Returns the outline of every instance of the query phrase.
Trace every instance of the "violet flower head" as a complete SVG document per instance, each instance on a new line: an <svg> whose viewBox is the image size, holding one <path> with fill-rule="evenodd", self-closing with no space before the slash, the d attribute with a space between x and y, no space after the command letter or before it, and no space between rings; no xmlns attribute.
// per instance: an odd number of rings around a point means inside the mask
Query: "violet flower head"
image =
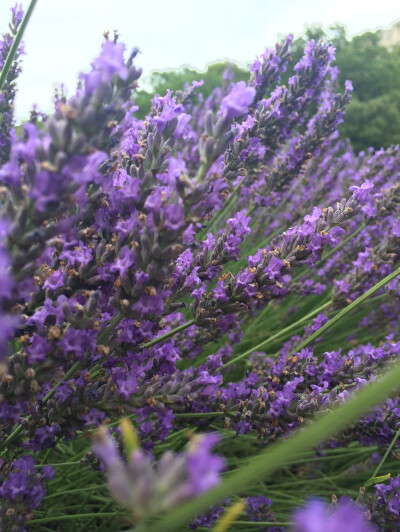
<svg viewBox="0 0 400 532"><path fill-rule="evenodd" d="M293 516L294 525L293 532L373 532L377 530L368 520L361 509L357 507L354 503L346 502L340 502L335 506L328 506L324 501L318 500L310 500L305 507L296 510Z"/></svg>
<svg viewBox="0 0 400 532"><path fill-rule="evenodd" d="M107 473L107 482L110 492L118 503L125 507L132 508L135 506L137 496L131 484L127 467L120 455L116 442L105 427L101 427L96 434L93 449ZM131 458L136 461L136 455Z"/></svg>
<svg viewBox="0 0 400 532"><path fill-rule="evenodd" d="M14 58L3 85L0 96L0 166L8 161L10 155L11 147L15 134L14 129L14 103L16 92L16 81L21 71L21 56L24 52L24 45L21 43ZM8 32L0 36L0 70L2 70L6 61L24 15L21 4L17 4L11 10L12 16Z"/></svg>
<svg viewBox="0 0 400 532"><path fill-rule="evenodd" d="M0 530L26 531L25 525L32 514L32 510L40 506L42 500L45 495L45 480L54 478L55 469L51 466L45 466L38 470L36 469L34 458L29 455L18 458L11 462L0 460L0 495L1 499L0 510Z"/></svg>
<svg viewBox="0 0 400 532"><path fill-rule="evenodd" d="M187 460L187 465L189 480L187 487L189 493L193 496L199 495L204 492L210 489L219 483L220 479L220 474L224 469L224 460L220 457L212 454L211 449L219 442L219 436L216 434L206 434L194 438L190 444L188 449Z"/></svg>
<svg viewBox="0 0 400 532"><path fill-rule="evenodd" d="M255 87L248 87L244 81L239 81L233 88L229 94L222 99L221 104L221 109L222 113L228 120L246 113L255 96L256 92Z"/></svg>
<svg viewBox="0 0 400 532"><path fill-rule="evenodd" d="M207 528L211 528L215 522L219 519L222 513L225 509L225 507L221 505L211 507L207 512L200 515L196 516L193 520L189 525L189 529L194 530L200 527ZM230 499L223 502L225 506L229 505Z"/></svg>
<svg viewBox="0 0 400 532"><path fill-rule="evenodd" d="M365 203L368 197L369 193L369 192L373 187L374 186L372 182L371 181L367 179L361 186L351 186L350 188L353 192L353 197L361 203Z"/></svg>
<svg viewBox="0 0 400 532"><path fill-rule="evenodd" d="M115 43L107 39L103 42L101 53L90 65L95 69L101 72L102 77L102 81L107 83L112 81L114 76L116 75L121 79L127 79L128 72L124 64L124 56L125 46L119 43Z"/></svg>
<svg viewBox="0 0 400 532"><path fill-rule="evenodd" d="M376 511L380 514L382 514L388 517L387 522L396 521L398 525L400 521L400 475L394 478L390 478L388 484L378 484L375 486L376 492L375 499Z"/></svg>
<svg viewBox="0 0 400 532"><path fill-rule="evenodd" d="M22 21L24 14L24 12L22 8L22 4L20 4L16 3L11 9L13 20L13 22L16 26L20 24Z"/></svg>
<svg viewBox="0 0 400 532"><path fill-rule="evenodd" d="M346 80L345 83L345 88L347 92L353 92L354 89L353 88L352 82L350 80Z"/></svg>
<svg viewBox="0 0 400 532"><path fill-rule="evenodd" d="M271 499L261 495L257 496L247 497L246 502L246 513L250 521L254 522L259 521L268 521L272 520L272 513L270 508L273 503Z"/></svg>
<svg viewBox="0 0 400 532"><path fill-rule="evenodd" d="M127 463L122 459L117 448L117 444L104 426L97 432L93 449L107 471L107 482L111 493L118 503L132 511L138 521L146 516L155 514L165 511L214 487L220 480L220 474L225 466L223 459L211 453L211 449L219 440L218 435L210 434L195 436L189 444L186 451L176 454L165 452L156 464L139 447L128 453Z"/></svg>

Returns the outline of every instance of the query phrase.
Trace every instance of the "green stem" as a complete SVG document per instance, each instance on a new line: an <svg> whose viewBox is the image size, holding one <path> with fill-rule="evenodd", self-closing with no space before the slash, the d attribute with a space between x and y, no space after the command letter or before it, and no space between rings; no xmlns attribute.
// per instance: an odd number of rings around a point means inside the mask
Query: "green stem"
<svg viewBox="0 0 400 532"><path fill-rule="evenodd" d="M346 307L339 312L335 316L316 331L309 337L296 347L296 351L298 352L305 347L309 345L324 332L331 327L368 298L383 287L400 274L400 267L393 272L375 285L370 289L355 300Z"/></svg>
<svg viewBox="0 0 400 532"><path fill-rule="evenodd" d="M294 323L276 333L259 344L250 348L250 349L245 352L241 354L224 364L223 369L235 363L245 357L249 356L252 352L257 351L274 341L291 330L295 329L299 324L306 321L320 312L332 303L329 301Z"/></svg>
<svg viewBox="0 0 400 532"><path fill-rule="evenodd" d="M98 338L97 343L100 344L105 341L109 338L111 334L122 320L124 317L122 314L118 313L111 319L109 326L102 331L103 332L99 334Z"/></svg>
<svg viewBox="0 0 400 532"><path fill-rule="evenodd" d="M198 235L196 240L201 241L205 238L206 233L212 231L220 221L228 209L232 206L234 201L240 190L247 176L246 174L232 192L230 196L221 209L217 211L210 221L210 222Z"/></svg>
<svg viewBox="0 0 400 532"><path fill-rule="evenodd" d="M226 415L226 412L206 412L192 413L188 412L190 413L175 413L174 416L178 418L186 418L205 417L216 417Z"/></svg>
<svg viewBox="0 0 400 532"><path fill-rule="evenodd" d="M367 480L370 480L377 476L381 468L384 464L388 456L397 440L400 435L400 428L396 433L394 437L385 454L373 473L371 478Z"/></svg>
<svg viewBox="0 0 400 532"><path fill-rule="evenodd" d="M269 301L265 306L251 321L245 329L244 332L243 338L245 338L250 335L253 336L252 333L252 329L253 329L262 321L266 318L268 314L271 310L271 301Z"/></svg>
<svg viewBox="0 0 400 532"><path fill-rule="evenodd" d="M239 494L257 481L264 480L287 464L293 458L333 436L358 419L392 395L399 386L400 380L400 361L398 361L379 379L363 387L360 391L356 392L352 398L330 412L321 416L315 422L304 429L296 431L292 436L268 449L253 458L252 462L244 468L234 472L217 486L196 499L184 504L161 519L151 525L151 532L165 532L176 530L187 523L192 517L205 511L209 506L217 504L226 497L235 494Z"/></svg>
<svg viewBox="0 0 400 532"><path fill-rule="evenodd" d="M6 80L10 69L16 54L22 38L34 8L38 0L31 0L30 4L22 20L18 30L17 34L14 39L13 43L5 61L3 68L0 73L0 91L1 91Z"/></svg>
<svg viewBox="0 0 400 532"><path fill-rule="evenodd" d="M215 227L221 219L230 208L233 204L247 176L247 173L240 181L233 191L221 210L217 211L216 215L212 220L212 222L210 226L210 229Z"/></svg>
<svg viewBox="0 0 400 532"><path fill-rule="evenodd" d="M270 522L256 521L258 522L245 521L235 520L232 524L244 525L249 526L255 526L253 527L260 526L271 526L269 527L276 526L288 526L292 525L292 522L277 522L279 521L274 522Z"/></svg>
<svg viewBox="0 0 400 532"><path fill-rule="evenodd" d="M208 166L206 161L202 161L200 164L195 180L197 182L201 181L205 176L210 166L209 164Z"/></svg>
<svg viewBox="0 0 400 532"><path fill-rule="evenodd" d="M55 497L63 496L68 495L75 493L80 493L90 491L100 491L100 487L99 485L96 485L92 486L87 486L83 488L82 487L54 493L47 495L43 498L43 501L46 501Z"/></svg>
<svg viewBox="0 0 400 532"><path fill-rule="evenodd" d="M122 514L118 512L100 512L96 513L87 513L58 516L49 517L34 519L28 522L31 524L46 522L60 521L67 520L73 520L83 518L104 517L117 516L130 515L128 514Z"/></svg>
<svg viewBox="0 0 400 532"><path fill-rule="evenodd" d="M114 501L113 500L109 500L104 506L102 510L104 514L114 503ZM90 525L95 521L96 517L93 517L93 519L89 521L86 525L85 529L88 530L90 530Z"/></svg>
<svg viewBox="0 0 400 532"><path fill-rule="evenodd" d="M158 337L151 341L144 344L140 345L141 348L149 348L171 337L181 331L184 330L194 324L194 319L191 320L175 328L161 336Z"/></svg>
<svg viewBox="0 0 400 532"><path fill-rule="evenodd" d="M279 341L281 344L288 340L293 336L301 333L308 324L304 323L303 319L299 319L295 328L294 325L295 325L293 322L293 330L292 328L284 334L279 334L279 338L273 341ZM249 338L241 341L239 345L245 347L248 345L252 345L256 340L262 338L266 338L266 336L259 334L260 335L254 335L253 341ZM325 317L329 318L335 314L335 312L325 312ZM271 356L276 356L276 352L274 355L268 355Z"/></svg>
<svg viewBox="0 0 400 532"><path fill-rule="evenodd" d="M43 467L49 465L55 468L57 467L68 466L72 465L81 464L81 462L79 461L73 461L69 462L62 462L50 464L36 464L35 467Z"/></svg>

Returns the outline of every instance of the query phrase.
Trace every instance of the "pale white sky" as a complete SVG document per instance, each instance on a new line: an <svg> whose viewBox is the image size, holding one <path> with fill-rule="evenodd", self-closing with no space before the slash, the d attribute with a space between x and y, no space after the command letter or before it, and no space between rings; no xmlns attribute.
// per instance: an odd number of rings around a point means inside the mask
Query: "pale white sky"
<svg viewBox="0 0 400 532"><path fill-rule="evenodd" d="M89 68L89 64L99 50L104 30L118 30L129 49L138 45L142 52L137 59L136 63L144 68L144 76L154 70L180 67L185 64L203 70L209 62L228 58L244 65L264 50L265 46L272 46L279 37L293 32L296 37L303 32L307 24L320 23L326 27L335 22L344 23L350 35L380 28L387 28L400 18L400 0L138 0L39 0L26 33L25 40L27 54L24 58L24 71L19 81L19 91L16 104L17 118L26 118L32 103L37 103L42 111L50 111L55 83L65 82L71 95L74 89L78 73ZM0 0L0 33L5 32L9 19L9 8L14 4L14 0ZM30 0L21 0L22 5L26 8Z"/></svg>

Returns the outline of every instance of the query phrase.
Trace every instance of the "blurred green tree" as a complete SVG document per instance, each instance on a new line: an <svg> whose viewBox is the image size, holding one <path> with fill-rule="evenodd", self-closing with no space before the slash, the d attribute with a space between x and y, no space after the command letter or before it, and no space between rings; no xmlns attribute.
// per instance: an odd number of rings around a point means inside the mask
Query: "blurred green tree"
<svg viewBox="0 0 400 532"><path fill-rule="evenodd" d="M282 78L282 83L287 83L289 76L293 75L293 67L302 55L305 43L311 39L317 40L321 38L330 41L336 49L336 64L339 70L338 83L340 89L344 89L344 83L348 78L352 81L354 89L353 99L348 108L344 123L339 127L342 138L349 138L357 151L366 149L371 146L375 148L386 147L400 142L400 44L390 50L380 44L378 32L370 32L348 39L344 25L336 24L326 30L318 25L310 26L302 36L292 42L292 60L286 73ZM234 81L248 80L249 75L248 70L234 63L220 62L208 66L206 71L200 72L190 67L174 70L152 73L148 82L150 89L136 92L135 102L139 106L138 117L143 119L150 110L151 100L155 94L165 95L167 90L182 90L187 82L203 80L204 84L200 90L206 99L214 88L220 86L224 72L229 66L234 74Z"/></svg>
<svg viewBox="0 0 400 532"><path fill-rule="evenodd" d="M384 147L400 143L400 45L390 50L380 44L378 32L367 32L348 40L344 26L337 24L326 31L320 26L313 26L308 28L303 36L294 41L292 55L294 64L299 58L305 42L310 39L328 39L336 49L336 64L339 70L338 82L340 90L344 89L345 80L351 80L354 88L353 98L340 129L341 137L350 139L356 151L364 150L371 146L375 148Z"/></svg>

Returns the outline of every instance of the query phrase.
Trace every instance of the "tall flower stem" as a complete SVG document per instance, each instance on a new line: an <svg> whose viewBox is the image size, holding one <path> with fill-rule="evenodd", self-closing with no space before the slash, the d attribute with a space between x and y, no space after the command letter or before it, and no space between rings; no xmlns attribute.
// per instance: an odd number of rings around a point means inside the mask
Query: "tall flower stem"
<svg viewBox="0 0 400 532"><path fill-rule="evenodd" d="M272 343L277 339L296 328L302 323L307 322L311 318L322 311L330 305L332 301L329 301L294 323L283 329L282 329L272 336L257 345L253 346L248 350L227 362L222 368L225 368L248 356L253 352L261 349Z"/></svg>
<svg viewBox="0 0 400 532"><path fill-rule="evenodd" d="M14 40L6 59L3 68L0 73L0 92L7 78L8 73L10 69L18 49L24 33L33 11L38 0L31 0L30 4L24 16Z"/></svg>
<svg viewBox="0 0 400 532"><path fill-rule="evenodd" d="M393 272L387 276L343 309L326 323L322 326L309 337L296 347L296 350L299 351L309 345L324 332L331 327L363 302L383 287L400 274L400 267Z"/></svg>
<svg viewBox="0 0 400 532"><path fill-rule="evenodd" d="M211 218L210 223L198 234L200 235L196 238L200 241L202 241L206 235L207 232L211 231L216 228L218 224L226 214L233 205L236 200L242 186L244 182L247 177L247 173L240 181L236 187L233 190L227 201L226 201L221 209L215 213L215 215Z"/></svg>
<svg viewBox="0 0 400 532"><path fill-rule="evenodd" d="M371 480L377 476L379 472L386 460L400 435L400 428L396 433L385 454L376 468L373 473L369 480Z"/></svg>
<svg viewBox="0 0 400 532"><path fill-rule="evenodd" d="M166 333L163 335L158 337L151 341L141 345L140 347L143 348L149 348L155 345L164 341L181 331L189 327L194 324L194 319L192 319Z"/></svg>

